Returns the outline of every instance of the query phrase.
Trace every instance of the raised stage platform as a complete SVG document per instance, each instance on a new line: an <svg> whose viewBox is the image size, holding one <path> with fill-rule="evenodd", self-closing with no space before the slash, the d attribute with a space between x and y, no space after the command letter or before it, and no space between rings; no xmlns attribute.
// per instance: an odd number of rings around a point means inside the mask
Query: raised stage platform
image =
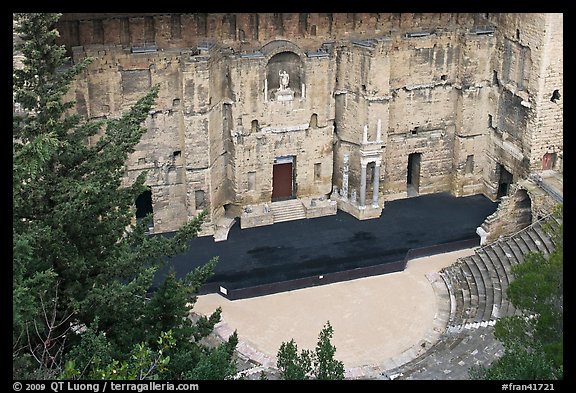
<svg viewBox="0 0 576 393"><path fill-rule="evenodd" d="M310 219L278 223L270 226L241 229L238 222L231 227L226 241L217 242L211 237L202 237L191 240L188 253L172 258L169 263L181 277L216 256L220 258L213 275L202 289L201 293L218 292L231 299L259 296L277 292L403 270L408 259L480 245L476 229L497 208L497 204L482 195L477 195L457 198L447 193L438 193L387 202L380 218L360 221L341 210L335 215ZM159 271L159 278L167 271L167 267Z"/></svg>

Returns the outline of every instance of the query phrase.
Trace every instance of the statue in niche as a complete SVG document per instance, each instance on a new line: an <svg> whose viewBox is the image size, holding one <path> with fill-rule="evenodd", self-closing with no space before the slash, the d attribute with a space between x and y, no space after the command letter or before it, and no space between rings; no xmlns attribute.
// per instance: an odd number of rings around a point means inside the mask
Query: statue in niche
<svg viewBox="0 0 576 393"><path fill-rule="evenodd" d="M288 89L289 81L289 74L284 70L280 70L279 73L279 81L280 89L281 91L286 90Z"/></svg>
<svg viewBox="0 0 576 393"><path fill-rule="evenodd" d="M290 78L289 74L284 70L279 70L279 87L275 94L275 100L281 102L288 102L294 100L294 91L288 87Z"/></svg>

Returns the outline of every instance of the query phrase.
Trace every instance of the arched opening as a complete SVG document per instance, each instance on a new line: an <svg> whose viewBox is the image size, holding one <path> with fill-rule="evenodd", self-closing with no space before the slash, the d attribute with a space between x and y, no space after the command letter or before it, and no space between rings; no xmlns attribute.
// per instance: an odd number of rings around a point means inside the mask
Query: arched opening
<svg viewBox="0 0 576 393"><path fill-rule="evenodd" d="M258 132L259 128L259 124L258 120L252 120L251 125L251 133L255 133Z"/></svg>
<svg viewBox="0 0 576 393"><path fill-rule="evenodd" d="M309 125L309 128L317 128L318 126L317 114L315 113L313 114L312 114Z"/></svg>
<svg viewBox="0 0 576 393"><path fill-rule="evenodd" d="M137 197L135 201L136 209L136 221L139 222L143 219L148 215L153 215L152 193L150 187L148 187L148 190L144 191ZM148 225L148 232L152 232L154 227L153 219Z"/></svg>
<svg viewBox="0 0 576 393"><path fill-rule="evenodd" d="M514 199L515 203L514 208L514 213L516 216L516 222L519 228L523 228L531 224L532 220L531 201L530 197L526 190L520 188L514 195Z"/></svg>
<svg viewBox="0 0 576 393"><path fill-rule="evenodd" d="M145 217L149 214L153 214L152 195L150 187L149 189L140 194L136 199L135 203L136 205L136 215L137 221Z"/></svg>
<svg viewBox="0 0 576 393"><path fill-rule="evenodd" d="M266 76L269 100L274 101L289 101L293 99L302 97L303 71L302 61L296 53L288 51L277 53L277 54L271 57L267 65Z"/></svg>

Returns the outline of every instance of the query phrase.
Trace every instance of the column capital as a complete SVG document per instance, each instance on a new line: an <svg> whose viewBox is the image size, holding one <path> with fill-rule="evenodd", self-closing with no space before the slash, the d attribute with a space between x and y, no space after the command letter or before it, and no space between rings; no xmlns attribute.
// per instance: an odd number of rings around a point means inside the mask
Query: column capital
<svg viewBox="0 0 576 393"><path fill-rule="evenodd" d="M381 166L382 159L380 157L368 156L366 157L361 157L361 165L364 169L370 163L375 163L375 166Z"/></svg>

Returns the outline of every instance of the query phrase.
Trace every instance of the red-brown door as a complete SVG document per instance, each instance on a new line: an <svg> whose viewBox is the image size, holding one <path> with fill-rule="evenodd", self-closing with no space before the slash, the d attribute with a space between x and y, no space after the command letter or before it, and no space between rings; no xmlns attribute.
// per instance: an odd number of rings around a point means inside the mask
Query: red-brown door
<svg viewBox="0 0 576 393"><path fill-rule="evenodd" d="M555 161L555 158L556 154L554 153L545 153L542 160L542 170L547 170L552 169Z"/></svg>
<svg viewBox="0 0 576 393"><path fill-rule="evenodd" d="M292 198L292 163L273 164L273 180L272 201L287 199Z"/></svg>

